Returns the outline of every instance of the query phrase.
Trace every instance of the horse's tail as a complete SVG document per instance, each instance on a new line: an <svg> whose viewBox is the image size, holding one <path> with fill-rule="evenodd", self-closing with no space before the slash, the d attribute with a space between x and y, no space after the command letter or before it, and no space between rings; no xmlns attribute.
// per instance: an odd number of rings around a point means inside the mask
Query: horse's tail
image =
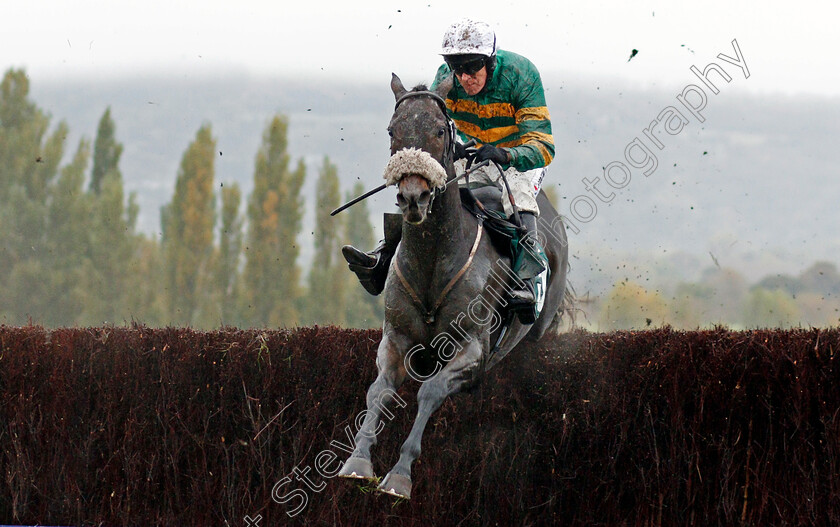
<svg viewBox="0 0 840 527"><path fill-rule="evenodd" d="M558 311L558 314L562 321L563 317L568 320L571 328L576 327L576 317L579 310L576 306L577 302L577 298L576 291L571 283L567 278L565 293L564 291L563 301Z"/></svg>
<svg viewBox="0 0 840 527"><path fill-rule="evenodd" d="M565 283L565 289L562 302L554 318L550 331L557 333L564 326L568 329L574 329L577 325L577 318L581 313L586 319L586 311L579 306L582 302L584 304L588 303L588 292L585 298L581 299L577 294L575 288L567 277Z"/></svg>
<svg viewBox="0 0 840 527"><path fill-rule="evenodd" d="M567 278L562 302L555 315L549 330L551 332L558 333L564 326L568 329L572 329L576 327L576 323L578 312L583 313L583 310L577 307L578 299L574 288Z"/></svg>

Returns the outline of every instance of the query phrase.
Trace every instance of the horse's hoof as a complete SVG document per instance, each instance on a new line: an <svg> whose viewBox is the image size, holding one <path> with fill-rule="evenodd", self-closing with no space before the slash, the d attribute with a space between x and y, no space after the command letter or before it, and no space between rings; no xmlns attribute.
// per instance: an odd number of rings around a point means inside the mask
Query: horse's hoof
<svg viewBox="0 0 840 527"><path fill-rule="evenodd" d="M410 478L399 474L389 473L379 485L377 490L382 493L388 494L399 498L410 499L412 483Z"/></svg>
<svg viewBox="0 0 840 527"><path fill-rule="evenodd" d="M359 479L376 480L372 464L370 460L358 457L351 457L346 460L338 475L339 477L355 479Z"/></svg>

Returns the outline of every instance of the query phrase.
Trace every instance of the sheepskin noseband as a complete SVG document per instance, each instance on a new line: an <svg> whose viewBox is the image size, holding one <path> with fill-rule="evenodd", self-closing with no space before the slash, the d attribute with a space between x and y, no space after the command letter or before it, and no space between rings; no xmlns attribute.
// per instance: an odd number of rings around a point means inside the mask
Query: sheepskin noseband
<svg viewBox="0 0 840 527"><path fill-rule="evenodd" d="M404 148L393 155L386 166L384 176L387 185L397 185L403 177L416 174L426 179L432 188L445 188L447 176L444 168L428 153L415 147Z"/></svg>

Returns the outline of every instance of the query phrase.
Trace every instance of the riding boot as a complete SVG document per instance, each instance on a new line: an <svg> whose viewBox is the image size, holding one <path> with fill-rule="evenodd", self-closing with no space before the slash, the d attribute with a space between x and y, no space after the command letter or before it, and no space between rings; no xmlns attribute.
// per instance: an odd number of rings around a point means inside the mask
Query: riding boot
<svg viewBox="0 0 840 527"><path fill-rule="evenodd" d="M510 291L510 306L523 324L531 324L535 322L541 306L537 306L537 282L541 275L547 268L547 263L544 252L538 241L536 216L529 212L521 212L520 217L523 229L517 249L518 254L514 255L514 272L520 279L519 283L514 284L514 289Z"/></svg>
<svg viewBox="0 0 840 527"><path fill-rule="evenodd" d="M387 277L389 266L401 238L402 214L385 213L384 218L384 238L375 249L369 252L364 252L349 245L342 246L342 253L350 268L356 274L364 288L372 295L377 296L383 291Z"/></svg>

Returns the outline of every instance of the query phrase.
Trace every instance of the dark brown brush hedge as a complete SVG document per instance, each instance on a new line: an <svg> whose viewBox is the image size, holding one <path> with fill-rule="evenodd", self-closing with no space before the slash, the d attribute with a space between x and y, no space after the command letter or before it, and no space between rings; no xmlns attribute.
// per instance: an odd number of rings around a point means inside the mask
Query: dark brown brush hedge
<svg viewBox="0 0 840 527"><path fill-rule="evenodd" d="M414 499L400 503L345 481L317 474L334 470L346 455L339 447L363 407L365 391L375 375L374 357L381 332L318 327L271 331L226 329L211 332L137 327L46 329L38 327L0 327L0 523L67 525L185 525L189 526L302 525L700 525L840 525L840 373L835 356L840 348L840 330L678 332L669 329L601 334L574 332L513 351L473 392L450 399L431 420L414 473ZM416 382L408 382L398 393L409 405L395 409L374 452L374 468L383 475L395 461L414 417Z"/></svg>

